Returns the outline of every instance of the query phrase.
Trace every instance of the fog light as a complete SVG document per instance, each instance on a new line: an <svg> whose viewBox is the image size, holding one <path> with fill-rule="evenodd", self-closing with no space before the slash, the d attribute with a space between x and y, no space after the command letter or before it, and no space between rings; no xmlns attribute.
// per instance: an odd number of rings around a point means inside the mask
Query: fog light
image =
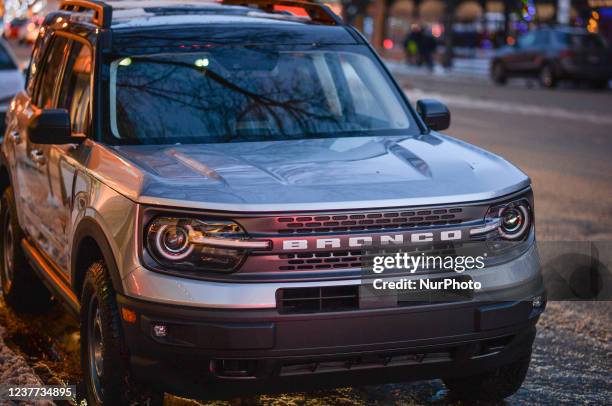
<svg viewBox="0 0 612 406"><path fill-rule="evenodd" d="M136 313L133 311L122 307L121 312L123 320L127 322L132 324L136 322Z"/></svg>
<svg viewBox="0 0 612 406"><path fill-rule="evenodd" d="M532 299L532 304L533 308L537 308L535 309L542 307L544 303L544 300L542 296L537 296Z"/></svg>
<svg viewBox="0 0 612 406"><path fill-rule="evenodd" d="M153 334L157 337L158 337L162 338L167 336L167 326L165 325L157 324L153 326Z"/></svg>

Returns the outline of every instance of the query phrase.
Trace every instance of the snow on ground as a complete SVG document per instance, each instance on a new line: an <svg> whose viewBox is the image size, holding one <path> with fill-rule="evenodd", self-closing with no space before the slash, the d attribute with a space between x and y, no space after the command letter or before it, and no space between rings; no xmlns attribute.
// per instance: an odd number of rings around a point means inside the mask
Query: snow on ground
<svg viewBox="0 0 612 406"><path fill-rule="evenodd" d="M4 339L5 329L0 325L0 384L6 385L27 386L33 386L44 385L27 363L23 357L15 353L5 344ZM39 401L35 402L20 402L21 405L33 405L42 406L53 405L54 403L50 401ZM7 401L0 401L0 405L9 405L14 403Z"/></svg>

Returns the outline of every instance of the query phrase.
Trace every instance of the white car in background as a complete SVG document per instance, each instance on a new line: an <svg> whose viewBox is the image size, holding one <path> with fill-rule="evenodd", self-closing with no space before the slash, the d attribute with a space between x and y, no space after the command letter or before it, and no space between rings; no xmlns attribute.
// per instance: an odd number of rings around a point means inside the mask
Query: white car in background
<svg viewBox="0 0 612 406"><path fill-rule="evenodd" d="M4 135L5 125L5 117L11 101L16 94L24 87L24 77L22 72L19 67L19 63L6 42L0 39L0 134Z"/></svg>

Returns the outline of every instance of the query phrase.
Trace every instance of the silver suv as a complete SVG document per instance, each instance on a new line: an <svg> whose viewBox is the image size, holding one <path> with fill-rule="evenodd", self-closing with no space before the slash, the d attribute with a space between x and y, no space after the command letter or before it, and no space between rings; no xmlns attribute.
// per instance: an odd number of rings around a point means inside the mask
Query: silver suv
<svg viewBox="0 0 612 406"><path fill-rule="evenodd" d="M343 24L327 7L314 3L279 0L226 0L219 3L123 2L107 3L85 0L66 0L44 22L32 56L26 89L11 102L1 156L2 289L9 305L23 309L44 308L52 294L80 318L84 395L91 404L125 404L146 393L159 403L163 391L196 397L219 397L250 393L440 377L459 399L500 399L513 393L521 386L529 363L536 322L545 305L533 225L533 202L529 177L499 157L435 131L447 129L451 118L445 106L433 100L420 100L415 111L373 50L356 30ZM403 241L402 249L423 252L454 251L470 243L484 243L493 253L482 270L462 272L434 270L436 276L481 282L482 292L470 291L451 300L413 299L398 290L376 297L367 288L373 278L394 279L400 274L374 275L367 264L373 251ZM420 271L403 276L422 279L431 275ZM512 241L510 250L498 247Z"/></svg>

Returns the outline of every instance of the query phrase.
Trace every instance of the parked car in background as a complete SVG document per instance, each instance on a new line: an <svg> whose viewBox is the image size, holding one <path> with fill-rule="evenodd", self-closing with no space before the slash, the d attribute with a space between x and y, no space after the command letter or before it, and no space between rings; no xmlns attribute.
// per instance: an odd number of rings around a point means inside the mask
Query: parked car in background
<svg viewBox="0 0 612 406"><path fill-rule="evenodd" d="M544 28L528 32L519 38L514 46L503 47L491 63L491 75L494 82L503 85L510 77L537 77L542 85L549 88L555 87L560 80L570 80L585 81L595 88L606 88L612 76L612 49L603 37L578 28Z"/></svg>
<svg viewBox="0 0 612 406"><path fill-rule="evenodd" d="M38 34L43 18L41 17L34 17L30 19L29 18L28 22L20 27L17 38L21 44L33 44L38 36Z"/></svg>
<svg viewBox="0 0 612 406"><path fill-rule="evenodd" d="M9 22L5 25L3 34L5 39L18 39L21 28L28 24L29 19L23 18L15 18Z"/></svg>
<svg viewBox="0 0 612 406"><path fill-rule="evenodd" d="M24 78L22 73L19 68L17 60L10 50L9 46L5 41L0 39L0 134L4 136L5 124L5 115L11 101L18 92L23 89L24 83Z"/></svg>

